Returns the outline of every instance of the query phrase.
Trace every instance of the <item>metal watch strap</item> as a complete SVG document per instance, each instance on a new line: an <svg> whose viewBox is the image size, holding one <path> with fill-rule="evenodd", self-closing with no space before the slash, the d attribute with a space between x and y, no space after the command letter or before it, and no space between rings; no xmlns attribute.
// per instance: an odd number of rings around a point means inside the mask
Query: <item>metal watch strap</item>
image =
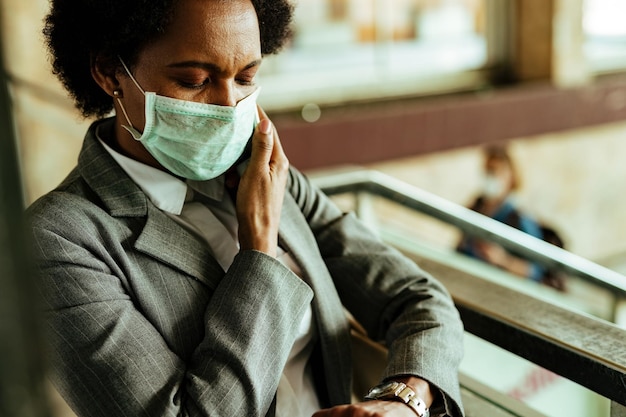
<svg viewBox="0 0 626 417"><path fill-rule="evenodd" d="M391 400L399 401L404 403L408 406L420 417L430 417L430 412L424 401L416 395L415 391L402 382L390 381L373 388L365 398L368 399Z"/></svg>
<svg viewBox="0 0 626 417"><path fill-rule="evenodd" d="M402 400L406 404L410 406L418 415L420 417L429 417L429 411L424 402L421 398L417 397L415 392L409 387L402 383L401 384L405 386L403 388L399 388L399 392L396 390L396 397Z"/></svg>

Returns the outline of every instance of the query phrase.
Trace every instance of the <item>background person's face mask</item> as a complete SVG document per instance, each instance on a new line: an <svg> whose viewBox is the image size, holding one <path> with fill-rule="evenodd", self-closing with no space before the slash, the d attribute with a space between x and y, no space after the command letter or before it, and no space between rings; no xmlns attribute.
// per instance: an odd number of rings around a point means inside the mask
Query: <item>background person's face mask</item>
<svg viewBox="0 0 626 417"><path fill-rule="evenodd" d="M507 190L506 183L500 178L492 174L486 174L483 180L483 193L487 198L492 199L501 198L506 194Z"/></svg>
<svg viewBox="0 0 626 417"><path fill-rule="evenodd" d="M260 89L256 89L253 93L240 101L233 107L193 102L160 96L153 92L145 92L132 75L124 62L120 60L129 76L145 97L145 126L142 134L134 128L120 99L118 101L129 126L122 125L136 140L140 141L155 159L164 167L175 175L192 180L202 181L215 178L227 171L242 155L258 121L256 102Z"/></svg>

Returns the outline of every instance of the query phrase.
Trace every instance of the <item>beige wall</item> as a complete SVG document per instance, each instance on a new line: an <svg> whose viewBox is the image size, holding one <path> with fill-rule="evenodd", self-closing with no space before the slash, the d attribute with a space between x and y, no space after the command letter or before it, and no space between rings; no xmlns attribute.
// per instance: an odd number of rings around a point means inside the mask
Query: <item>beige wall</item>
<svg viewBox="0 0 626 417"><path fill-rule="evenodd" d="M6 65L11 81L15 112L18 116L16 120L26 201L30 202L50 189L64 177L75 163L82 137L88 123L79 116L57 79L52 75L43 44L42 26L48 3L46 0L0 0L1 29L4 42Z"/></svg>

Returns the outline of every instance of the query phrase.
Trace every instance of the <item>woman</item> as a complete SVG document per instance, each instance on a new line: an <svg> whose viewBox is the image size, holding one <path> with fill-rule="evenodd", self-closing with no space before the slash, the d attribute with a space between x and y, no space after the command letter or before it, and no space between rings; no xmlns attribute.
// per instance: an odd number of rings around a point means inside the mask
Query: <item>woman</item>
<svg viewBox="0 0 626 417"><path fill-rule="evenodd" d="M512 160L505 147L495 145L484 148L484 186L481 194L470 207L473 210L541 239L542 235L539 224L531 217L519 209L515 203L514 194L519 188L519 179ZM505 250L502 246L486 241L468 236L464 236L458 246L459 251L473 257L477 258L508 271L516 275L538 282L542 280L545 270L538 264L530 262Z"/></svg>
<svg viewBox="0 0 626 417"><path fill-rule="evenodd" d="M442 286L397 252L376 240L352 215L344 215L288 163L274 125L256 105L255 76L264 56L278 51L288 38L292 7L285 0L89 0L73 1L54 0L45 28L54 68L84 115L98 117L87 133L77 167L58 188L29 207L51 342L51 361L55 385L79 416L322 416L425 415L462 415L456 376L462 346L462 327L451 300ZM386 341L390 356L382 379L404 388L399 399L383 385L370 393L372 400L350 405L351 373L349 331L344 306L376 340ZM251 154L245 149L251 136ZM114 109L115 116L102 118Z"/></svg>

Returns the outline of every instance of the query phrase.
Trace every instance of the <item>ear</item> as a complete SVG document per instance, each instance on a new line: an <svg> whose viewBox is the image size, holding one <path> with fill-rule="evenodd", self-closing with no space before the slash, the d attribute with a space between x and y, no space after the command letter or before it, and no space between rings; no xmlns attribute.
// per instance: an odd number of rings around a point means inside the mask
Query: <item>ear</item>
<svg viewBox="0 0 626 417"><path fill-rule="evenodd" d="M92 76L95 81L103 90L107 94L112 97L114 97L114 92L119 90L120 84L118 78L119 76L118 67L110 57L106 57L101 54L98 54L91 57L90 68Z"/></svg>

